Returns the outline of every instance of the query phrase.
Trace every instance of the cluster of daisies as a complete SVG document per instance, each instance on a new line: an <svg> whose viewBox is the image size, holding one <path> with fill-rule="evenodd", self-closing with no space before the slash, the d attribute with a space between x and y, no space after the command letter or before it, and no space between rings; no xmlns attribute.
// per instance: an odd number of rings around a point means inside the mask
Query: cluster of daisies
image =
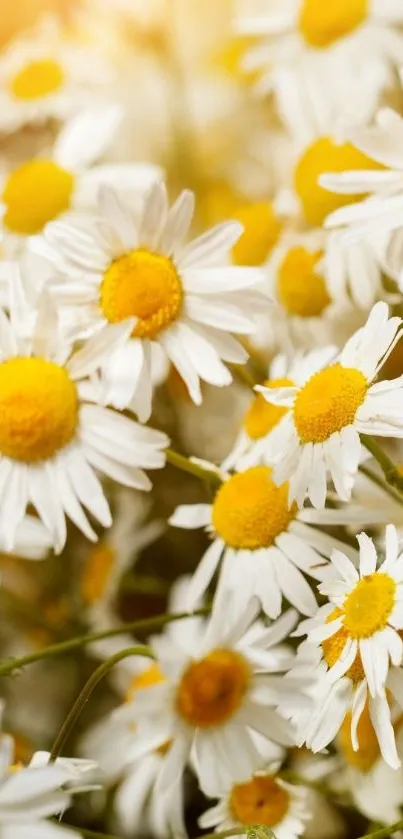
<svg viewBox="0 0 403 839"><path fill-rule="evenodd" d="M200 830L282 839L351 839L402 819L403 796L403 0L235 0L206 15L206 1L182 10L168 0L84 0L68 22L45 18L20 34L0 52L0 600L3 618L0 624L0 839L113 838L185 839Z"/></svg>

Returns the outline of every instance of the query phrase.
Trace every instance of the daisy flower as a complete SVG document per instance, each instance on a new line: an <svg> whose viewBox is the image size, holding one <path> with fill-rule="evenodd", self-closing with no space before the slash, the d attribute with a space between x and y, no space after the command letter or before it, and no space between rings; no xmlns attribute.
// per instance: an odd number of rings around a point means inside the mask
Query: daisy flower
<svg viewBox="0 0 403 839"><path fill-rule="evenodd" d="M104 153L114 137L121 120L121 109L115 105L102 108L93 108L77 115L65 124L49 154L25 161L9 172L4 171L0 177L0 187L2 207L2 223L4 235L12 239L39 234L47 223L70 210L88 210L93 205L100 183L120 183L125 180L127 189L140 192L148 187L160 174L159 168L150 164L112 164L90 168Z"/></svg>
<svg viewBox="0 0 403 839"><path fill-rule="evenodd" d="M198 821L201 828L206 829L214 828L216 832L239 827L239 836L247 835L249 826L256 824L271 829L277 839L294 839L304 833L305 821L310 817L306 807L307 789L285 782L278 773L278 768L275 764L257 773L242 783L235 784L225 791L220 793L220 799L218 803L203 814Z"/></svg>
<svg viewBox="0 0 403 839"><path fill-rule="evenodd" d="M283 596L304 615L313 615L317 608L316 598L303 574L318 580L326 580L332 571L327 558L334 547L350 550L332 536L317 529L316 525L328 524L328 510L299 510L296 504L288 505L289 484L278 485L274 482L270 466L258 465L233 474L222 474L223 481L211 504L180 505L169 520L171 525L188 529L206 528L213 540L199 563L188 592L187 607L192 609L200 596L207 588L221 563L219 586L231 592L234 609L238 615L243 613L252 595L259 599L266 614L274 619L280 614ZM332 511L332 524L344 524L345 510Z"/></svg>
<svg viewBox="0 0 403 839"><path fill-rule="evenodd" d="M241 12L236 28L239 33L257 38L257 43L245 54L244 70L261 72L257 87L260 93L274 92L279 110L288 113L295 102L297 112L305 108L320 126L345 113L347 99L352 114L363 109L367 112L375 109L383 89L394 81L393 70L403 60L403 38L398 27L403 21L403 12L399 0L335 0L324 7L321 0L275 0L266 11L256 15Z"/></svg>
<svg viewBox="0 0 403 839"><path fill-rule="evenodd" d="M360 433L386 437L403 437L403 386L401 378L371 384L400 336L401 318L389 317L387 304L379 301L373 308L365 325L351 337L333 363L318 369L318 354L307 355L306 376L298 385L275 389L256 386L269 402L289 409L277 428L276 439L279 453L274 472L274 480L279 484L290 480L289 502L296 500L300 507L307 495L314 507L324 507L327 488L327 476L329 472L339 497L343 500L349 500L361 453ZM309 371L311 358L313 363Z"/></svg>
<svg viewBox="0 0 403 839"><path fill-rule="evenodd" d="M260 269L226 265L227 253L243 231L238 221L219 225L188 244L184 244L193 214L194 202L193 193L184 191L168 211L165 187L159 182L152 187L145 200L141 219L136 221L131 210L118 193L108 188L101 188L99 194L99 221L92 231L84 232L74 223L56 223L48 227L45 233L47 241L54 249L55 264L68 275L68 281L60 285L58 293L59 305L70 304L72 323L76 322L77 312L86 315L88 336L91 332L105 335L119 323L132 316L137 319L130 337L102 368L106 399L120 410L129 405L143 422L151 413L152 387L152 351L161 348L181 375L194 402L201 403L200 379L220 387L228 385L233 378L223 362L245 363L246 352L230 333L251 334L256 313L266 305L267 299L259 289L263 276Z"/></svg>
<svg viewBox="0 0 403 839"><path fill-rule="evenodd" d="M241 619L235 618L229 598L225 603L216 598L214 611L203 635L190 651L185 629L182 634L182 643L158 644L158 639L153 640L164 681L142 690L126 708L127 719L131 718L137 725L137 757L172 740L158 781L160 790L169 789L181 776L190 756L202 789L212 797L218 789L226 789L231 783L245 781L263 764L267 738L273 744L290 745L293 741L293 732L281 714L298 704L299 708L308 701L303 692L305 681L286 680L278 673L289 668L292 658L289 650L279 642L287 637L295 621L295 612L289 611L269 628L255 621L260 609L256 601L251 601ZM266 738L262 747L256 733Z"/></svg>
<svg viewBox="0 0 403 839"><path fill-rule="evenodd" d="M319 609L315 618L302 622L298 628L298 634L307 634L307 639L300 649L300 663L296 666L294 675L302 675L305 667L312 673L316 658L317 677L315 709L310 713L300 717L299 730L307 746L315 752L325 748L337 734L348 711L351 711L351 738L354 751L358 751L357 727L367 701L369 714L384 760L393 768L400 767L386 690L400 702L402 683L402 676L394 672L402 670L403 643L399 633L403 627L403 611L401 602L403 591L403 562L398 547L397 532L393 525L387 525L385 559L377 568L377 554L373 541L363 532L358 537L360 553L359 570L341 551L335 550L330 558L338 574L338 579L320 585L319 590L328 597L329 603Z"/></svg>
<svg viewBox="0 0 403 839"><path fill-rule="evenodd" d="M71 805L72 794L87 789L83 784L86 773L90 767L90 778L94 764L87 761L82 762L74 760L64 759L45 765L44 756L48 761L49 755L41 753L34 756L29 766L16 770L13 761L14 748L12 738L3 735L0 745L0 834L2 839L25 839L29 837L41 836L47 839L74 839L78 833L61 825L55 820L48 820L48 817L59 816Z"/></svg>
<svg viewBox="0 0 403 839"><path fill-rule="evenodd" d="M338 209L333 208L325 223L330 228L348 226L351 230L350 238L358 238L372 236L380 233L387 234L403 227L403 191L402 187L403 161L402 145L403 137L403 118L396 112L388 108L384 108L377 112L374 126L350 129L349 139L359 153L368 155L376 163L359 172L354 165L350 167L351 171L338 172L329 168L328 173L320 173L319 184L322 188L328 190L328 194L336 193L344 203Z"/></svg>
<svg viewBox="0 0 403 839"><path fill-rule="evenodd" d="M386 824L400 819L400 808L403 802L402 782L403 778L402 768L392 769L382 758L378 741L369 713L368 703L366 703L357 726L357 735L358 749L354 750L351 735L351 710L347 713L336 739L335 743L341 762L330 779L331 787L341 792L349 792L355 807L369 819ZM398 754L402 754L401 714L393 722Z"/></svg>
<svg viewBox="0 0 403 839"><path fill-rule="evenodd" d="M133 322L117 325L115 334L96 336L80 350L72 354L68 345L60 338L56 313L47 294L43 295L33 321L22 290L16 283L13 288L19 302L11 306L11 320L3 313L1 317L0 409L0 492L2 499L0 526L8 550L14 549L17 527L24 516L27 506L31 503L51 535L55 550L60 553L66 541L66 514L91 541L97 538L84 512L83 506L106 528L112 524L110 510L95 470L99 470L120 484L149 491L151 483L141 468L161 468L166 461L162 450L169 443L165 434L145 428L105 407L94 404L94 390L88 378L97 368L111 348L124 339Z"/></svg>
<svg viewBox="0 0 403 839"><path fill-rule="evenodd" d="M0 60L0 131L13 132L26 125L45 123L49 118L63 121L87 105L94 105L94 100L108 81L112 81L112 71L104 59L87 45L83 47L64 37L55 19L46 18L34 29L15 40L3 51Z"/></svg>
<svg viewBox="0 0 403 839"><path fill-rule="evenodd" d="M33 516L27 515L21 521L16 529L14 546L12 554L20 558L38 560L45 558L48 554L52 547L52 539L50 534L39 520ZM6 541L0 538L0 549L3 553L7 552Z"/></svg>

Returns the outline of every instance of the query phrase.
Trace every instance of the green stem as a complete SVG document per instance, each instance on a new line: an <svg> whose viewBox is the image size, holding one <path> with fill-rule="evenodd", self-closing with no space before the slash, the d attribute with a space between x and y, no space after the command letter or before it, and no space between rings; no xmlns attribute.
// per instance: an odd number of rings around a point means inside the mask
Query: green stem
<svg viewBox="0 0 403 839"><path fill-rule="evenodd" d="M388 484L396 489L399 493L403 494L403 476L399 471L393 462L385 452L372 437L361 433L361 441L366 448L378 462L383 472L385 479Z"/></svg>
<svg viewBox="0 0 403 839"><path fill-rule="evenodd" d="M122 624L112 629L99 632L90 633L48 646L44 649L25 656L0 663L0 676L6 676L18 669L41 660L65 654L97 641L127 633L149 632L157 630L169 623L183 619L191 618L195 616L206 616L211 611L207 606L192 613L185 612L159 615L153 618L148 618Z"/></svg>
<svg viewBox="0 0 403 839"><path fill-rule="evenodd" d="M370 833L365 834L362 836L358 837L358 839L382 839L382 837L386 837L398 831L399 830L403 829L403 820L400 821L385 827L379 829Z"/></svg>
<svg viewBox="0 0 403 839"><path fill-rule="evenodd" d="M150 647L137 645L117 653L101 664L93 673L78 696L66 718L56 738L50 753L49 762L55 761L61 754L64 745L92 694L100 682L117 663L130 656L141 656L155 659L155 655Z"/></svg>
<svg viewBox="0 0 403 839"><path fill-rule="evenodd" d="M195 463L188 458L170 449L166 449L165 451L168 463L183 471L196 477L206 482L215 487L218 487L222 482L220 476L215 471L209 470L197 463Z"/></svg>

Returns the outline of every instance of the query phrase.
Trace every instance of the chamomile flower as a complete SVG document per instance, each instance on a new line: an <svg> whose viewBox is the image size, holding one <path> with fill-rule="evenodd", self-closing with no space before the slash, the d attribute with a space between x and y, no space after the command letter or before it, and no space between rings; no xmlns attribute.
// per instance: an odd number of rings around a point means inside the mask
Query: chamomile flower
<svg viewBox="0 0 403 839"><path fill-rule="evenodd" d="M68 273L68 282L60 285L58 296L60 305L70 305L73 325L80 310L86 316L87 332L104 334L129 317L136 317L136 323L129 339L102 368L105 396L112 405L121 409L129 405L143 422L150 416L152 396L152 351L161 348L181 375L194 402L201 403L200 379L218 386L228 385L233 378L223 362L245 363L246 352L230 333L249 334L253 331L256 312L268 302L259 288L263 277L259 269L228 265L225 261L231 248L243 231L237 221L219 225L185 246L184 242L192 219L194 201L192 193L184 191L169 211L165 187L157 182L145 199L142 217L137 223L129 206L113 189L101 188L99 195L99 220L92 231L84 233L74 223L49 225L45 233L47 241L54 248L55 264Z"/></svg>
<svg viewBox="0 0 403 839"><path fill-rule="evenodd" d="M334 537L317 529L316 525L328 524L328 510L299 510L296 504L288 505L289 484L278 486L273 480L271 467L258 464L231 475L225 474L212 504L180 505L169 520L171 525L188 529L204 528L213 535L213 540L201 560L189 588L187 606L192 610L201 594L205 592L217 569L221 564L219 584L222 589L231 592L234 611L241 615L252 595L259 599L266 614L273 618L280 614L283 596L303 614L313 615L317 608L315 597L303 574L318 580L326 580L333 571L327 560L330 553L336 547L346 550L346 546ZM343 524L346 513L342 510L332 510L332 524Z"/></svg>
<svg viewBox="0 0 403 839"><path fill-rule="evenodd" d="M275 0L267 10L256 16L241 13L236 29L246 35L255 36L259 41L245 54L244 69L262 71L257 90L262 93L274 92L280 112L289 113L294 102L298 114L302 109L301 102L320 126L345 113L347 100L352 111L374 110L384 87L393 83L393 69L403 60L403 38L397 26L403 21L403 13L399 0L391 0L387 4L381 0L336 0L324 6L320 0Z"/></svg>
<svg viewBox="0 0 403 839"><path fill-rule="evenodd" d="M235 784L225 791L216 790L220 797L219 802L203 814L199 819L199 824L203 829L214 828L218 831L239 827L239 836L244 836L251 825L256 824L270 829L278 839L294 839L304 833L305 822L309 816L306 805L307 789L285 782L278 773L278 766L274 765L257 773L242 783Z"/></svg>
<svg viewBox="0 0 403 839"><path fill-rule="evenodd" d="M358 537L360 552L359 570L341 551L334 551L330 559L339 574L339 579L321 584L318 589L329 598L329 603L320 608L315 618L304 622L298 628L298 634L307 634L307 641L299 648L300 666L296 666L296 673L303 673L305 665L311 673L316 660L317 671L316 702L312 714L301 717L299 727L302 739L315 752L324 748L337 734L348 711L351 711L351 738L354 750L358 751L357 727L367 701L369 714L384 759L393 769L400 766L386 690L399 701L402 679L398 676L394 678L395 671L400 671L403 654L403 643L399 633L403 626L403 612L401 602L403 587L402 558L399 554L396 528L389 524L386 530L386 548L384 561L377 567L377 552L371 539L363 532Z"/></svg>
<svg viewBox="0 0 403 839"><path fill-rule="evenodd" d="M4 171L0 178L3 235L12 240L41 233L46 224L70 210L84 211L93 207L100 183L120 183L125 180L127 189L136 193L148 188L153 181L160 176L159 168L150 164L119 164L91 167L104 153L115 135L121 120L121 110L117 105L87 110L72 118L61 131L50 153L24 162L8 172Z"/></svg>
<svg viewBox="0 0 403 839"><path fill-rule="evenodd" d="M314 507L324 507L327 489L327 476L329 472L340 499L349 500L361 453L360 433L386 437L403 437L403 390L401 378L372 384L383 363L400 336L401 319L397 317L388 318L388 305L379 301L373 308L365 325L351 337L333 363L318 369L316 352L306 359L306 377L298 385L276 389L257 386L269 402L289 409L276 430L276 442L279 453L274 472L274 480L279 484L290 480L289 501L302 506L307 495ZM309 371L310 359L314 364Z"/></svg>
<svg viewBox="0 0 403 839"><path fill-rule="evenodd" d="M64 759L45 765L42 753L33 757L30 766L16 770L13 766L14 748L12 738L3 735L0 745L0 831L1 839L25 839L29 837L41 836L47 839L73 839L77 836L76 832L58 824L57 820L48 820L49 817L58 816L71 804L73 793L81 792L80 787L85 788L84 779L87 770L93 771L94 763L86 761L80 766L80 762Z"/></svg>
<svg viewBox="0 0 403 839"><path fill-rule="evenodd" d="M402 769L392 769L382 758L377 737L369 714L368 703L366 703L357 726L357 735L358 749L354 749L351 737L351 712L347 713L336 739L335 744L341 761L330 782L332 787L341 792L349 792L356 808L369 819L387 824L400 818L400 808L403 801L402 782L403 778ZM397 716L392 722L395 733L398 753L401 757L402 751L401 715L397 710Z"/></svg>
<svg viewBox="0 0 403 839"><path fill-rule="evenodd" d="M112 81L112 71L105 59L88 46L84 47L64 37L55 19L42 20L36 28L14 40L0 56L0 131L12 132L26 125L37 125L52 119L63 121L86 106L94 104L94 100L108 81Z"/></svg>
<svg viewBox="0 0 403 839"><path fill-rule="evenodd" d="M328 173L321 173L318 184L328 191L328 195L337 194L344 205L347 196L349 206L334 207L326 220L326 227L347 227L355 239L382 233L387 234L403 227L403 192L401 183L403 168L403 157L401 145L403 137L403 119L398 113L386 107L377 112L374 126L350 129L349 138L359 154L369 155L376 165L367 167L367 171L358 171L354 165L350 167L351 171L338 172L329 168Z"/></svg>
<svg viewBox="0 0 403 839"><path fill-rule="evenodd" d="M145 490L150 489L151 483L141 468L161 468L166 459L162 451L168 441L164 434L140 426L130 419L94 403L93 388L87 377L94 373L107 352L127 335L127 324L115 327L115 334L97 336L74 354L60 337L56 312L47 295L42 296L35 318L26 306L22 288L14 287L19 304L11 307L11 320L3 313L1 317L0 409L0 492L2 499L0 526L8 551L14 548L17 528L24 516L28 504L32 504L50 533L56 552L62 551L66 538L66 514L90 540L95 540L96 536L84 512L83 506L106 528L112 524L110 510L95 470L99 470L123 485Z"/></svg>
<svg viewBox="0 0 403 839"><path fill-rule="evenodd" d="M214 612L203 636L191 651L185 630L180 643L158 646L158 639L153 640L164 681L143 690L126 709L127 717L137 724L137 756L172 741L158 782L160 790L167 790L179 780L190 757L202 789L212 797L218 789L226 789L231 783L245 781L262 765L268 740L273 744L287 745L293 742L292 730L282 715L297 703L300 708L307 700L303 692L305 682L284 679L277 674L290 666L292 655L280 642L287 636L295 620L295 612L289 611L269 628L255 621L259 610L256 601L251 601L242 618L233 616L230 599L225 602L216 600ZM264 735L262 746L255 734Z"/></svg>

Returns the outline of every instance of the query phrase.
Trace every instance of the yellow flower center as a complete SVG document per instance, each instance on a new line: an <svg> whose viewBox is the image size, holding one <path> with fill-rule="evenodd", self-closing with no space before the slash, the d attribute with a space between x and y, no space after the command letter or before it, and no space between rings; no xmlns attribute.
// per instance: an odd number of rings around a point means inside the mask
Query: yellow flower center
<svg viewBox="0 0 403 839"><path fill-rule="evenodd" d="M54 92L60 88L64 81L64 73L59 63L51 59L39 59L31 62L16 74L10 81L10 87L13 94L16 98L23 100L32 100L40 98Z"/></svg>
<svg viewBox="0 0 403 839"><path fill-rule="evenodd" d="M380 756L380 750L378 740L376 735L370 717L368 703L366 703L357 726L357 736L359 747L358 751L354 751L351 739L351 725L352 713L348 712L343 722L337 737L337 745L347 763L358 769L362 772L368 772Z"/></svg>
<svg viewBox="0 0 403 839"><path fill-rule="evenodd" d="M248 410L244 419L244 428L248 436L253 440L257 440L267 435L279 422L289 409L283 407L268 403L262 394L258 394L252 402ZM269 380L265 381L264 385L269 388L273 388L293 386L294 384L291 379L283 378L285 379Z"/></svg>
<svg viewBox="0 0 403 839"><path fill-rule="evenodd" d="M9 175L5 184L2 199L6 207L3 221L7 228L12 232L24 235L32 235L41 232L45 225L69 209L74 185L74 178L72 174L52 161L37 159L22 164Z"/></svg>
<svg viewBox="0 0 403 839"><path fill-rule="evenodd" d="M0 450L1 454L18 461L32 463L50 458L71 441L75 433L78 420L78 401L76 388L65 369L54 363L40 358L14 358L0 364Z"/></svg>
<svg viewBox="0 0 403 839"><path fill-rule="evenodd" d="M129 702L135 699L137 692L141 690L155 685L165 681L165 677L157 663L153 663L141 673L133 677L126 694L126 702Z"/></svg>
<svg viewBox="0 0 403 839"><path fill-rule="evenodd" d="M232 789L230 800L230 808L235 821L244 825L261 824L269 827L273 827L281 822L289 810L290 797L288 791L272 776L257 776L246 782L235 785Z"/></svg>
<svg viewBox="0 0 403 839"><path fill-rule="evenodd" d="M365 399L368 385L364 375L357 369L343 367L339 364L335 364L314 374L298 393L294 406L294 422L301 443L317 443L324 442L334 433L353 423L358 409Z"/></svg>
<svg viewBox="0 0 403 839"><path fill-rule="evenodd" d="M116 554L114 549L106 543L101 542L90 550L88 558L84 568L81 584L81 593L83 601L90 606L100 601L105 592L110 576L116 560Z"/></svg>
<svg viewBox="0 0 403 839"><path fill-rule="evenodd" d="M266 202L259 202L240 206L233 216L244 225L244 231L232 249L233 260L238 265L260 266L266 260L279 238L281 231L281 226L270 203Z"/></svg>
<svg viewBox="0 0 403 839"><path fill-rule="evenodd" d="M232 476L220 487L213 503L212 518L214 528L220 537L231 547L239 549L256 549L272 545L276 537L287 528L296 513L296 506L288 507L288 484L284 484L279 487L274 484L271 475L271 468L264 466L257 466Z"/></svg>
<svg viewBox="0 0 403 839"><path fill-rule="evenodd" d="M144 249L136 249L115 260L105 272L101 290L101 306L106 319L113 324L134 316L138 319L133 332L133 336L152 338L176 320L181 307L183 294L180 278L172 261L163 255L152 253Z"/></svg>
<svg viewBox="0 0 403 839"><path fill-rule="evenodd" d="M349 636L348 631L342 627L331 637L323 641L322 644L323 656L330 669L338 661L343 651L346 642ZM349 678L356 684L364 679L365 675L359 651L353 663L345 675ZM327 618L326 623L331 622L343 614L342 610L335 608Z"/></svg>
<svg viewBox="0 0 403 839"><path fill-rule="evenodd" d="M338 173L351 170L383 169L384 167L372 160L349 143L337 144L328 138L319 138L308 147L297 164L294 175L294 182L295 190L300 199L305 217L307 222L315 226L320 226L328 214L341 207L359 200L364 196L361 195L343 195L330 192L322 188L318 183L319 176L328 173ZM331 3L323 3L324 10L330 7Z"/></svg>
<svg viewBox="0 0 403 839"><path fill-rule="evenodd" d="M327 47L336 40L350 33L365 21L369 13L369 0L330 0L330 2L323 2L323 0L303 0L299 21L299 29L307 44L313 47L320 48Z"/></svg>
<svg viewBox="0 0 403 839"><path fill-rule="evenodd" d="M385 627L395 604L396 592L396 584L392 577L385 573L374 573L361 579L345 600L343 607L343 624L349 636L356 639L367 638Z"/></svg>
<svg viewBox="0 0 403 839"><path fill-rule="evenodd" d="M215 649L205 657L190 664L183 674L178 687L176 700L178 713L189 724L195 727L207 728L223 724L237 712L242 703L250 683L250 671L247 661L237 652L227 649Z"/></svg>
<svg viewBox="0 0 403 839"><path fill-rule="evenodd" d="M290 249L284 258L278 270L277 283L277 292L280 301L290 315L294 315L306 318L320 316L331 301L323 276L315 270L315 266L322 256L322 251L312 252L301 246L297 246Z"/></svg>

